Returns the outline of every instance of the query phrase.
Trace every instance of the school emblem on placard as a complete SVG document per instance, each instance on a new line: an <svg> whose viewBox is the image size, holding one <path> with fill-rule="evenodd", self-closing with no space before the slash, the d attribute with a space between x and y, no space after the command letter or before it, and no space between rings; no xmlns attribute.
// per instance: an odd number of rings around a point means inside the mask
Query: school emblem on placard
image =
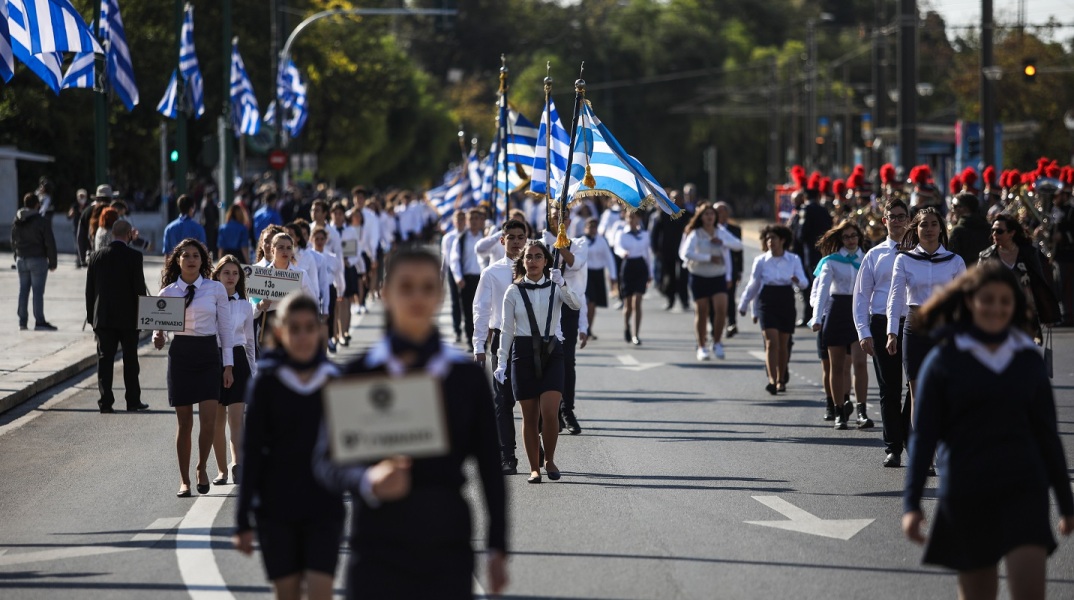
<svg viewBox="0 0 1074 600"><path fill-rule="evenodd" d="M243 267L244 274L246 277L250 277L252 275L253 271L252 267L248 265L247 265Z"/></svg>
<svg viewBox="0 0 1074 600"><path fill-rule="evenodd" d="M166 308L167 304L166 300L161 299L157 301L156 305L158 309L159 310L163 310Z"/></svg>
<svg viewBox="0 0 1074 600"><path fill-rule="evenodd" d="M370 401L377 410L382 411L386 411L390 409L393 401L393 393L391 389L385 386L380 386L370 391Z"/></svg>

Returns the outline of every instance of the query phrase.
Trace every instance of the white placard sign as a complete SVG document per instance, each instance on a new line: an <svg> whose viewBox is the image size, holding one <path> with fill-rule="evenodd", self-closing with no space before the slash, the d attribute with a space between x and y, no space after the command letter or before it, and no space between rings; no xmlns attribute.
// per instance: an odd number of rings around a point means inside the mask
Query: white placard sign
<svg viewBox="0 0 1074 600"><path fill-rule="evenodd" d="M143 296L139 298L137 319L139 330L181 331L185 330L185 297L169 297Z"/></svg>
<svg viewBox="0 0 1074 600"><path fill-rule="evenodd" d="M277 301L294 291L302 289L302 278L305 272L298 270L282 270L269 267L260 267L246 264L243 268L245 276L246 294L255 300L268 300Z"/></svg>
<svg viewBox="0 0 1074 600"><path fill-rule="evenodd" d="M325 413L333 461L342 464L376 461L390 456L433 457L448 454L450 448L439 381L428 375L416 375L399 378L381 377L367 377L336 380L324 388Z"/></svg>
<svg viewBox="0 0 1074 600"><path fill-rule="evenodd" d="M357 258L359 255L359 241L355 239L344 239L341 241L342 245L343 255L350 258Z"/></svg>

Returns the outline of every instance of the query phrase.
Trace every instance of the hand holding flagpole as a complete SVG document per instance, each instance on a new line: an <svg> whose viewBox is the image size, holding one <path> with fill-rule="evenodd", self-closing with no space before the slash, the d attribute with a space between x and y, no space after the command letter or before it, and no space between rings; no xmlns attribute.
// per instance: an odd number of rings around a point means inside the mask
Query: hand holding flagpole
<svg viewBox="0 0 1074 600"><path fill-rule="evenodd" d="M579 78L575 83L576 94L572 119L572 126L565 173L567 178L562 187L559 201L561 214L565 214L568 199L569 179L573 163L574 151L578 130L578 121L580 117L586 89L586 83L583 78L584 72L584 62L581 63ZM565 248L570 245L570 241L566 234L565 226L561 218L557 239L554 245L557 249Z"/></svg>

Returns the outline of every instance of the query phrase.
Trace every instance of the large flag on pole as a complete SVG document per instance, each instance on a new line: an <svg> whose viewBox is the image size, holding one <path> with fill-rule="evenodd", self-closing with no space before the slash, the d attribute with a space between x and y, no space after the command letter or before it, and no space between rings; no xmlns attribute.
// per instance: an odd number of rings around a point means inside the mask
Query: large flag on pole
<svg viewBox="0 0 1074 600"><path fill-rule="evenodd" d="M507 116L507 158L509 163L520 165L531 171L533 167L535 146L538 142L538 128L524 116L513 108L508 107Z"/></svg>
<svg viewBox="0 0 1074 600"><path fill-rule="evenodd" d="M624 150L608 129L599 121L588 102L583 102L581 120L574 148L575 160L571 166L568 190L570 198L589 195L611 195L635 210L653 203L664 212L678 217L683 211L668 196L666 192L642 164ZM592 175L594 186L589 186L584 183Z"/></svg>
<svg viewBox="0 0 1074 600"><path fill-rule="evenodd" d="M139 92L135 81L129 48L125 36L125 31L120 12L118 0L101 0L101 38L108 43L106 62L107 81L110 87L130 112L139 102Z"/></svg>
<svg viewBox="0 0 1074 600"><path fill-rule="evenodd" d="M25 0L23 10L31 40L31 54L38 54L65 52L80 53L87 52L104 53L85 20L77 10L71 5L70 0Z"/></svg>
<svg viewBox="0 0 1074 600"><path fill-rule="evenodd" d="M26 23L24 0L7 0L8 20L11 46L14 57L18 59L47 84L55 93L59 93L62 76L60 55L56 53L34 54L32 50L31 35Z"/></svg>
<svg viewBox="0 0 1074 600"><path fill-rule="evenodd" d="M286 64L281 64L277 78L277 96L280 100L284 114L284 126L292 138L298 136L308 119L307 86L302 82L299 70L293 61L288 60ZM270 123L274 122L274 104L273 109L270 113Z"/></svg>
<svg viewBox="0 0 1074 600"><path fill-rule="evenodd" d="M14 55L12 49L9 30L7 4L6 0L0 0L0 77L4 82L8 82L12 78L14 71Z"/></svg>
<svg viewBox="0 0 1074 600"><path fill-rule="evenodd" d="M158 104L156 110L166 117L173 119L177 118L179 105L178 88L178 72L174 69L164 96Z"/></svg>
<svg viewBox="0 0 1074 600"><path fill-rule="evenodd" d="M547 105L543 114L536 141L533 170L531 176L530 190L533 194L550 196L553 200L557 198L564 179L567 166L567 157L570 145L570 134L563 126L553 100L549 96Z"/></svg>
<svg viewBox="0 0 1074 600"><path fill-rule="evenodd" d="M205 113L204 100L204 84L195 50L194 36L193 6L188 3L185 8L185 16L181 31L179 70L187 84L186 89L197 119Z"/></svg>
<svg viewBox="0 0 1074 600"><path fill-rule="evenodd" d="M257 135L260 130L261 121L256 98L237 45L237 37L233 42L233 48L231 61L230 93L232 116L236 136L245 135Z"/></svg>

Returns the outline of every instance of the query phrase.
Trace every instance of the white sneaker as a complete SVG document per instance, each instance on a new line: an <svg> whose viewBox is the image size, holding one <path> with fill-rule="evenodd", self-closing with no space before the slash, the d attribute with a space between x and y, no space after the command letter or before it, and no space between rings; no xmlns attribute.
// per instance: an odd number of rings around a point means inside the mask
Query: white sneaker
<svg viewBox="0 0 1074 600"><path fill-rule="evenodd" d="M707 348L703 347L699 347L697 350L697 361L707 361L711 359L710 354Z"/></svg>
<svg viewBox="0 0 1074 600"><path fill-rule="evenodd" d="M713 352L718 359L725 359L725 354L724 349L722 343L716 342L713 347Z"/></svg>

